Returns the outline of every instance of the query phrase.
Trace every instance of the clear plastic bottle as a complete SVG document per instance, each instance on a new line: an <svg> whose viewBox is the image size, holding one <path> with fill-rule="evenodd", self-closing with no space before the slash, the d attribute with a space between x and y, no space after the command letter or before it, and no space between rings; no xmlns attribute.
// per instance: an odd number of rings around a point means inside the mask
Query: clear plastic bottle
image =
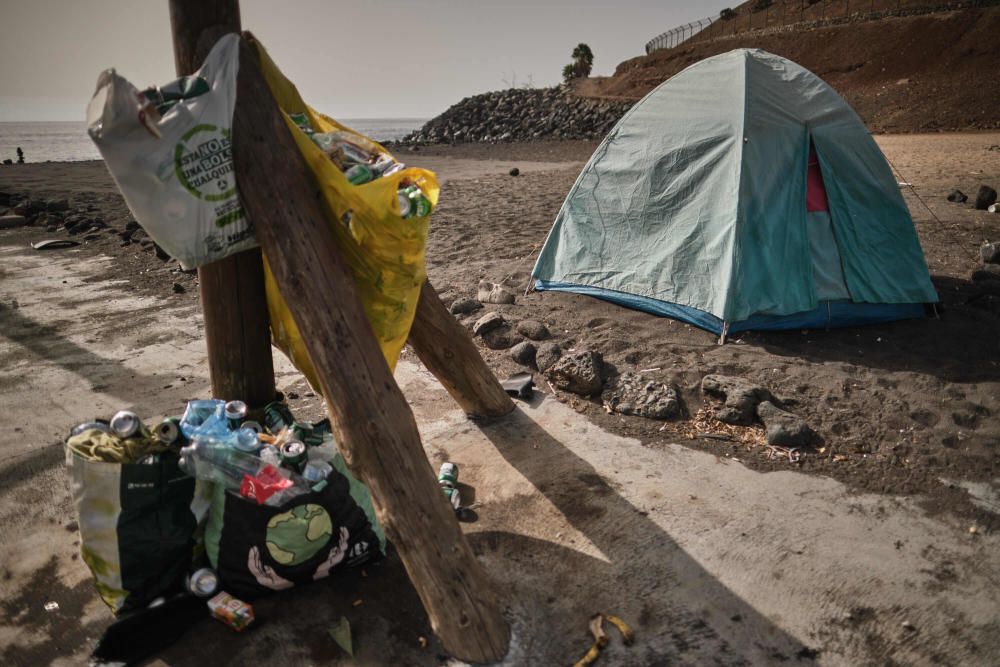
<svg viewBox="0 0 1000 667"><path fill-rule="evenodd" d="M273 465L253 454L241 451L231 445L237 436L231 434L229 438L221 439L208 436L196 436L190 445L181 449L180 468L190 476L223 485L227 489L247 496L247 476L258 482L249 488L265 486L267 495L258 496L266 505L277 506L310 490L309 484L299 475L291 471ZM276 489L275 484L284 480L291 482L283 488Z"/></svg>
<svg viewBox="0 0 1000 667"><path fill-rule="evenodd" d="M246 475L256 476L265 464L262 460L255 455L237 450L226 440L203 436L195 436L191 444L181 449L180 468L189 475L198 479L219 483L232 490L239 490Z"/></svg>

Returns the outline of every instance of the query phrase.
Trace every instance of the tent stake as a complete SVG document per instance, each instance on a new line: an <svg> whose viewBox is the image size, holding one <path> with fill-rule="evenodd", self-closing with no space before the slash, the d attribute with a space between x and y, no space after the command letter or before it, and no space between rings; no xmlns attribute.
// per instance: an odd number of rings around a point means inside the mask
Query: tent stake
<svg viewBox="0 0 1000 667"><path fill-rule="evenodd" d="M725 344L728 333L729 327L729 323L726 321L724 321L721 334L718 340L717 344L721 346Z"/></svg>

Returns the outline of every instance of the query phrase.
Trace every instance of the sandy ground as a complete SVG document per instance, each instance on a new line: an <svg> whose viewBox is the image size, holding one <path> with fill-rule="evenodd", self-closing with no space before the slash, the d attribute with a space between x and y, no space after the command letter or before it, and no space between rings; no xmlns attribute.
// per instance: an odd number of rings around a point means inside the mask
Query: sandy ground
<svg viewBox="0 0 1000 667"><path fill-rule="evenodd" d="M598 348L618 370L659 368L648 376L679 382L692 415L701 406L696 383L708 372L729 372L762 381L819 429L826 446L792 465L735 442L689 440L687 420L663 423L606 415L598 403L540 393L507 419L482 428L467 421L410 353L405 353L396 376L415 411L431 462L457 461L475 504L475 520L463 526L478 556L503 593L515 635L508 664L568 664L587 649L586 620L596 610L619 614L635 627L640 639L629 649L613 643L605 664L994 664L998 653L997 473L998 349L996 305L968 281L980 239L1000 237L997 218L942 201L953 186L972 194L980 182L1000 182L996 134L879 138L882 147L935 212L937 220L907 194L944 307L943 318L856 330L754 335L722 348L705 332L582 297L535 292L502 309L510 319L542 319L563 345ZM77 248L40 254L26 242L63 233L25 229L0 232L0 401L6 425L0 444L0 664L80 664L110 619L81 562L59 441L69 424L130 405L150 417L177 411L186 400L209 392L195 278L106 232ZM428 249L430 277L446 299L473 294L480 277L523 285L558 206L593 145L544 144L492 150L489 146L425 149L407 161L437 169L446 183ZM152 664L306 664L344 661L325 630L343 614L353 623L359 664L438 664L445 658L398 560L391 554L381 565L259 602L260 628L242 637L206 620ZM120 228L129 217L99 163L0 168L0 191L72 196ZM319 415L319 401L284 359L277 366L279 388L294 393L296 414ZM500 375L516 369L505 351L481 350ZM509 166L520 166L521 178L506 176Z"/></svg>

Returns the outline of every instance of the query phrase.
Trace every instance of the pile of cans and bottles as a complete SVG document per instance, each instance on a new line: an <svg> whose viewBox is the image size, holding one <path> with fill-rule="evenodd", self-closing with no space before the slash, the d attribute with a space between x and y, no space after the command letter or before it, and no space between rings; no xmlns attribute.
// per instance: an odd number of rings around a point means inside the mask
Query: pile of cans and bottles
<svg viewBox="0 0 1000 667"><path fill-rule="evenodd" d="M80 423L71 430L71 437L91 431L107 434L112 445L86 451L90 457L118 463L157 464L164 457L177 457L181 470L197 479L212 482L259 504L277 507L302 494L322 491L333 468L329 462L333 457L334 446L329 419L313 423L296 421L285 402L273 402L264 407L262 423L248 419L248 409L244 401L190 400L183 415L167 417L150 429L135 412L120 410L109 420ZM218 575L210 568L200 568L187 577L187 591L206 600L212 615L239 632L254 620L252 606L219 589ZM440 468L438 479L445 496L458 514L463 511L458 485L458 466L446 461Z"/></svg>
<svg viewBox="0 0 1000 667"><path fill-rule="evenodd" d="M261 505L280 506L300 494L322 491L333 468L328 461L333 458L333 443L329 419L314 423L295 421L286 404L279 402L268 404L263 411L263 424L248 419L248 408L242 401L194 400L189 402L183 415L166 418L151 429L132 411L119 411L108 422L96 421L82 423L71 429L71 437L90 431L108 434L113 445L88 451L91 457L121 463L156 464L164 457L178 457L180 469L194 478L215 483ZM218 577L210 568L202 568L188 578L188 592L207 599L211 614L239 632L253 621L253 607L218 590Z"/></svg>
<svg viewBox="0 0 1000 667"><path fill-rule="evenodd" d="M347 178L354 185L361 185L389 175L405 169L405 164L398 162L376 144L362 135L343 130L324 133L317 133L311 128L307 114L291 114L292 121L318 145L334 164ZM432 205L418 185L404 180L400 184L397 195L402 218L426 217L431 211Z"/></svg>

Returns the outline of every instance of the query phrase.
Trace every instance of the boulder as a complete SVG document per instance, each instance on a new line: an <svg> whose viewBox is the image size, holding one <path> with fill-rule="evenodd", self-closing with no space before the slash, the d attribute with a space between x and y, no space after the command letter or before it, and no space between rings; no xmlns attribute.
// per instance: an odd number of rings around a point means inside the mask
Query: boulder
<svg viewBox="0 0 1000 667"><path fill-rule="evenodd" d="M509 175L513 177L517 177L520 173L519 168L515 167L509 170Z"/></svg>
<svg viewBox="0 0 1000 667"><path fill-rule="evenodd" d="M453 315L466 314L471 313L482 308L482 303L475 299L471 298L459 298L452 303L449 310Z"/></svg>
<svg viewBox="0 0 1000 667"><path fill-rule="evenodd" d="M539 371L544 372L554 365L561 358L561 347L556 343L547 343L540 346L537 351L535 359L536 366Z"/></svg>
<svg viewBox="0 0 1000 667"><path fill-rule="evenodd" d="M948 202L961 203L966 202L968 198L967 195L956 189L951 192L947 197Z"/></svg>
<svg viewBox="0 0 1000 667"><path fill-rule="evenodd" d="M535 320L523 320L517 324L516 329L518 333L531 340L540 341L549 338L550 334L546 326L542 323Z"/></svg>
<svg viewBox="0 0 1000 667"><path fill-rule="evenodd" d="M980 254L983 262L989 264L1000 264L1000 243L996 243L984 242L980 248Z"/></svg>
<svg viewBox="0 0 1000 667"><path fill-rule="evenodd" d="M768 400L763 400L756 406L756 414L765 427L768 444L790 447L801 447L808 446L817 441L818 436L805 421L792 413L778 407Z"/></svg>
<svg viewBox="0 0 1000 667"><path fill-rule="evenodd" d="M547 376L557 388L584 396L592 396L600 393L603 386L603 360L600 353L588 350L569 354L560 358L547 372Z"/></svg>
<svg viewBox="0 0 1000 667"><path fill-rule="evenodd" d="M510 350L510 355L512 359L520 365L529 366L534 366L537 352L536 346L532 343L527 341L523 341L513 346Z"/></svg>
<svg viewBox="0 0 1000 667"><path fill-rule="evenodd" d="M649 379L636 372L626 372L617 378L611 388L605 391L603 395L604 401L616 412L627 415L636 415L653 419L668 419L678 416L682 410L679 394L675 387Z"/></svg>
<svg viewBox="0 0 1000 667"><path fill-rule="evenodd" d="M512 330L509 326L503 325L479 334L488 348L495 350L502 350L509 349L521 340Z"/></svg>
<svg viewBox="0 0 1000 667"><path fill-rule="evenodd" d="M508 288L502 285L483 280L479 282L477 298L481 303L502 304L511 304L515 303L515 293Z"/></svg>
<svg viewBox="0 0 1000 667"><path fill-rule="evenodd" d="M505 324L505 320L501 314L494 311L487 313L473 324L473 335L482 335Z"/></svg>
<svg viewBox="0 0 1000 667"><path fill-rule="evenodd" d="M997 201L997 192L991 187L984 185L980 187L975 199L975 208L978 210L986 210L991 205Z"/></svg>
<svg viewBox="0 0 1000 667"><path fill-rule="evenodd" d="M59 199L49 200L46 206L46 210L52 212L61 212L69 210L70 207L68 199L63 198Z"/></svg>
<svg viewBox="0 0 1000 667"><path fill-rule="evenodd" d="M724 401L724 406L717 410L715 415L718 420L726 423L740 425L748 425L753 423L755 419L755 409L760 402L772 399L770 391L743 378L718 375L706 375L702 381L702 389L703 393Z"/></svg>

